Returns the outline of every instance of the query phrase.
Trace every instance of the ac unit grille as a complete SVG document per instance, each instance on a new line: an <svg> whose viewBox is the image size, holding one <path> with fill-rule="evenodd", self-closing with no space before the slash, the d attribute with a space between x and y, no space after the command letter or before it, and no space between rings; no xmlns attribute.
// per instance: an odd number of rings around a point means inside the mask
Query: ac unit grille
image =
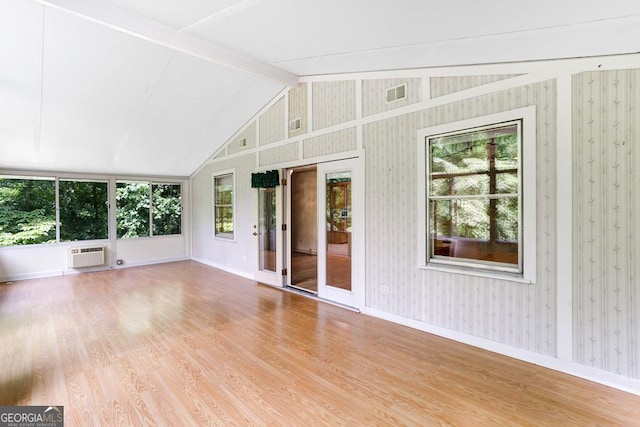
<svg viewBox="0 0 640 427"><path fill-rule="evenodd" d="M103 265L105 261L104 254L104 246L95 246L93 247L80 247L70 248L69 253L68 264L69 268L79 268Z"/></svg>

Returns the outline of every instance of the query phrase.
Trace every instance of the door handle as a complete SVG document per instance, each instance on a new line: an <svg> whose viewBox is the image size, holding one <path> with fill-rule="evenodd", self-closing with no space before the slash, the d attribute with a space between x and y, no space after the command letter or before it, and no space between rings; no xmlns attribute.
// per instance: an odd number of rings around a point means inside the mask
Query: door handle
<svg viewBox="0 0 640 427"><path fill-rule="evenodd" d="M255 236L256 236L259 234L256 232L251 233Z"/></svg>

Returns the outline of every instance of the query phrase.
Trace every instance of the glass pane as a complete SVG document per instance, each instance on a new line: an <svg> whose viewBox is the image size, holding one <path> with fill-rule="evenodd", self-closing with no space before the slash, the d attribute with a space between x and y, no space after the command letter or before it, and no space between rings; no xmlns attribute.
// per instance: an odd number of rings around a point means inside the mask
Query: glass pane
<svg viewBox="0 0 640 427"><path fill-rule="evenodd" d="M181 184L154 184L152 186L153 216L153 235L172 235L181 233L181 214L182 210L181 199Z"/></svg>
<svg viewBox="0 0 640 427"><path fill-rule="evenodd" d="M108 239L108 187L106 182L78 181L64 181L59 181L60 229L61 241L70 241L104 239Z"/></svg>
<svg viewBox="0 0 640 427"><path fill-rule="evenodd" d="M430 230L431 256L460 258L518 265L518 236L519 232L518 219L518 198L493 199L435 200L430 201Z"/></svg>
<svg viewBox="0 0 640 427"><path fill-rule="evenodd" d="M327 250L326 284L351 291L351 258L352 206L351 183L351 171L326 174L326 216Z"/></svg>
<svg viewBox="0 0 640 427"><path fill-rule="evenodd" d="M218 176L214 178L214 193L215 235L229 238L233 237L234 230L233 205L233 174Z"/></svg>
<svg viewBox="0 0 640 427"><path fill-rule="evenodd" d="M518 126L514 124L496 128L433 138L429 138L430 162L430 195L435 196L460 195L477 195L503 193L518 193Z"/></svg>
<svg viewBox="0 0 640 427"><path fill-rule="evenodd" d="M518 199L516 198L505 198L496 200L496 209L497 221L496 240L503 242L510 242L517 243L518 241L519 230Z"/></svg>
<svg viewBox="0 0 640 427"><path fill-rule="evenodd" d="M216 205L229 205L233 203L233 179L232 175L224 175L226 176L216 177L215 180L215 189L216 199L215 201Z"/></svg>
<svg viewBox="0 0 640 427"><path fill-rule="evenodd" d="M233 234L233 208L230 206L217 206L215 209L215 228L216 234Z"/></svg>
<svg viewBox="0 0 640 427"><path fill-rule="evenodd" d="M54 243L56 239L55 214L55 181L40 179L24 179L0 178L0 246L7 246L46 243Z"/></svg>
<svg viewBox="0 0 640 427"><path fill-rule="evenodd" d="M259 188L259 223L258 227L259 247L259 270L276 272L276 194L274 188Z"/></svg>
<svg viewBox="0 0 640 427"><path fill-rule="evenodd" d="M148 237L150 235L149 220L149 182L116 182L116 199L117 237L122 238Z"/></svg>

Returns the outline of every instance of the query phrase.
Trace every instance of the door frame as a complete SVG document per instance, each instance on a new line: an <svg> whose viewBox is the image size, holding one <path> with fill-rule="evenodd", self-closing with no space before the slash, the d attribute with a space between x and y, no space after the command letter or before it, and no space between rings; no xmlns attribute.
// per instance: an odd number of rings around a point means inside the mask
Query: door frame
<svg viewBox="0 0 640 427"><path fill-rule="evenodd" d="M318 222L318 296L329 301L360 309L364 308L364 190L362 169L362 159L358 157L350 159L321 163L317 165ZM351 205L352 213L351 242L351 291L334 287L326 283L327 246L326 219L326 174L331 172L351 171Z"/></svg>

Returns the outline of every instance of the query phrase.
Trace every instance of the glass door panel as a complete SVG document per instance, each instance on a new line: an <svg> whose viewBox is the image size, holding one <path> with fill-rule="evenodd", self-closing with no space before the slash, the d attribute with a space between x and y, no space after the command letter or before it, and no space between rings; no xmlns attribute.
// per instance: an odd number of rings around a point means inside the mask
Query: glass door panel
<svg viewBox="0 0 640 427"><path fill-rule="evenodd" d="M255 280L262 283L280 287L283 286L282 279L282 254L283 236L281 231L282 227L282 207L277 204L281 204L282 196L282 186L270 188L257 188L257 210L256 221L253 227L253 234L256 238L255 249L257 253L254 274Z"/></svg>
<svg viewBox="0 0 640 427"><path fill-rule="evenodd" d="M277 228L276 219L276 195L275 188L259 188L259 219L258 223L259 255L259 270L263 271L276 272L276 232Z"/></svg>
<svg viewBox="0 0 640 427"><path fill-rule="evenodd" d="M318 197L318 296L331 301L353 307L361 303L362 290L360 266L361 254L362 250L357 242L362 238L362 191L358 189L360 184L359 163L357 159L352 159L318 164L317 169ZM354 264L357 269L354 273Z"/></svg>
<svg viewBox="0 0 640 427"><path fill-rule="evenodd" d="M325 220L326 240L326 285L351 291L351 241L352 223L351 170L341 172L333 172L325 174L326 196Z"/></svg>

